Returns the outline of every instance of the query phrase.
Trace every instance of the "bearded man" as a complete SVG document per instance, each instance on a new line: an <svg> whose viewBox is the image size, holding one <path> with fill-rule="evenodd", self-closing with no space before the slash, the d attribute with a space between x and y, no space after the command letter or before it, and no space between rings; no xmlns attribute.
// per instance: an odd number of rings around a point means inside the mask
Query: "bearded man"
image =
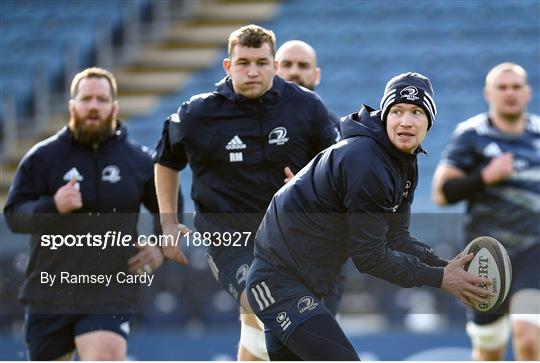
<svg viewBox="0 0 540 363"><path fill-rule="evenodd" d="M14 232L31 233L31 251L24 284L19 295L20 301L26 305L25 334L30 360L50 360L71 359L71 353L76 349L81 360L125 360L130 319L133 313L138 293L138 284L129 284L117 277L136 273L146 278L164 262L160 248L136 246L139 209L142 203L150 212L157 213L158 208L154 185L153 163L150 155L145 148L128 138L125 126L115 119L119 111L116 80L110 72L99 68L89 68L74 76L69 104L70 123L56 134L32 147L20 162L4 210L7 224ZM115 242L113 236L124 236L122 243Z"/></svg>

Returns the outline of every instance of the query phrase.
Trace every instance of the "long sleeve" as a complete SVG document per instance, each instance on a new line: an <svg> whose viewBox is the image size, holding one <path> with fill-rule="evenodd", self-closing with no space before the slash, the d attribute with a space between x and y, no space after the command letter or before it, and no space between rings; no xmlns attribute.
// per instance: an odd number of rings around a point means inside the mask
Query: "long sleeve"
<svg viewBox="0 0 540 363"><path fill-rule="evenodd" d="M427 285L436 287L440 287L443 272L441 268L428 266L417 257L391 248L387 241L389 229L388 212L387 207L392 205L391 179L385 169L377 166L372 162L367 162L359 166L357 155L363 155L363 152L373 152L373 150L359 150L349 149L344 158L342 168L348 171L342 173L345 193L344 203L347 211L348 235L349 233L348 247L354 262L360 272L367 273L404 287ZM372 158L376 158L377 154L372 154Z"/></svg>
<svg viewBox="0 0 540 363"><path fill-rule="evenodd" d="M54 195L51 195L46 185L44 171L32 170L32 157L25 157L19 166L13 183L10 189L4 211L6 220L9 228L15 232L24 233L29 233L36 232L44 226L47 226L58 214L54 199Z"/></svg>

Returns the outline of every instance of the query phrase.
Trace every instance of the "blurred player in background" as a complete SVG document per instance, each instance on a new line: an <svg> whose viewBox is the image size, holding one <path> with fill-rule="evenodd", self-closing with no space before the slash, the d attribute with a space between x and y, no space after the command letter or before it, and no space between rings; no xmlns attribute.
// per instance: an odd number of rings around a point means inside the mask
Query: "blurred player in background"
<svg viewBox="0 0 540 363"><path fill-rule="evenodd" d="M540 153L540 116L525 113L532 92L527 80L527 73L521 66L511 63L502 63L491 69L486 78L484 94L489 107L489 112L478 115L458 125L444 151L433 180L433 199L440 206L467 200L468 220L466 226L466 241L481 235L492 236L504 244L510 255L513 268L513 279L510 293L504 304L496 311L488 314L473 311L472 320L466 326L473 345L473 358L477 360L502 360L512 331L515 355L518 360L540 360Z"/></svg>
<svg viewBox="0 0 540 363"><path fill-rule="evenodd" d="M120 272L146 275L151 273L161 265L164 256L158 247L115 247L64 246L54 250L41 244L42 235L104 236L109 230L131 235L135 242L139 208L142 203L152 212L157 214L158 208L153 178L153 162L147 151L127 137L127 130L116 118L119 110L116 81L111 72L98 68L89 68L76 75L72 81L69 105L70 118L69 125L53 136L34 146L22 159L10 190L4 211L8 226L15 232L31 233L31 254L20 299L26 305L25 334L30 360L72 359L71 352L76 349L81 360L125 360L131 315L134 311L138 289L136 285L123 286L112 281L111 285L61 282L60 274L68 272L70 276L113 275ZM56 276L55 282L42 280L44 272Z"/></svg>
<svg viewBox="0 0 540 363"><path fill-rule="evenodd" d="M276 52L276 60L278 63L277 75L288 81L293 82L310 90L315 91L320 82L321 76L321 70L317 64L317 56L315 51L308 43L298 40L292 40L284 43ZM340 121L338 117L331 113L332 121L338 133L340 129Z"/></svg>
<svg viewBox="0 0 540 363"><path fill-rule="evenodd" d="M263 215L274 193L320 151L333 144L338 136L329 119L329 112L316 94L276 77L275 38L273 32L255 25L249 25L235 31L229 36L228 56L222 63L227 77L220 81L214 92L194 96L165 121L162 137L156 149L156 182L164 235L186 234L190 231L176 220L178 172L189 163L193 172L193 197L196 207L195 226L200 233L212 233L211 243L208 249L209 264L220 285L240 303L242 328L238 353L239 360L267 359L263 329L248 305L245 290L246 275L253 258L253 240ZM165 256L184 264L188 262L179 246L163 246ZM241 246L224 246L222 239L228 234L243 233ZM194 232L187 238L195 238Z"/></svg>
<svg viewBox="0 0 540 363"><path fill-rule="evenodd" d="M317 59L315 50L308 43L298 40L292 40L284 43L276 52L276 60L278 64L277 74L284 79L302 86L310 90L314 91L320 82L321 71L317 64Z"/></svg>
<svg viewBox="0 0 540 363"><path fill-rule="evenodd" d="M317 63L317 56L315 50L308 43L298 40L291 40L284 43L276 52L276 60L278 64L277 75L286 80L302 86L310 90L315 91L320 82L321 76L321 71ZM345 277L343 272L341 278L335 287L334 293L324 299L325 306L335 317L338 311L342 296L344 291ZM331 112L331 119L338 133L340 134L340 119Z"/></svg>
<svg viewBox="0 0 540 363"><path fill-rule="evenodd" d="M463 265L472 259L472 254L457 258L450 263L438 257L430 247L409 235L410 210L418 178L417 155L423 151L420 145L434 121L436 111L431 83L426 77L416 73L405 73L392 78L386 86L379 112L365 105L362 110L347 117L342 123L343 140L319 154L286 185L277 192L272 200L255 238L255 258L247 277L248 300L253 310L264 323L267 330L266 341L271 360L359 360L358 355L338 324L320 300L331 291L339 278L343 264L350 256L360 272L367 273L404 287L425 286L439 287L453 294L466 303L470 300L481 301L485 290L472 284L488 281L463 271Z"/></svg>

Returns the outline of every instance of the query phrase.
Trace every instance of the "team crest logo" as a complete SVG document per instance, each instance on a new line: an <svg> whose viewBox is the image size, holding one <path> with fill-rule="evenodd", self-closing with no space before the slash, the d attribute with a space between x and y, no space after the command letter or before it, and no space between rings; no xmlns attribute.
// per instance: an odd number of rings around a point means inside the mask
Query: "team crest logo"
<svg viewBox="0 0 540 363"><path fill-rule="evenodd" d="M76 167L72 167L63 177L64 182L65 181L69 181L73 179L74 179L80 182L81 181L84 179L82 175L79 172Z"/></svg>
<svg viewBox="0 0 540 363"><path fill-rule="evenodd" d="M120 330L121 330L127 335L129 335L130 331L130 325L127 321L120 324Z"/></svg>
<svg viewBox="0 0 540 363"><path fill-rule="evenodd" d="M290 139L285 136L287 136L287 132L286 128L282 127L278 127L274 129L269 133L269 144L283 145L284 144Z"/></svg>
<svg viewBox="0 0 540 363"><path fill-rule="evenodd" d="M306 296L302 298L298 302L297 306L299 310L300 314L301 313L315 309L318 305L318 304L312 296Z"/></svg>
<svg viewBox="0 0 540 363"><path fill-rule="evenodd" d="M107 181L111 183L116 183L120 181L121 180L120 171L118 167L114 165L110 165L106 167L105 167L102 172L102 181Z"/></svg>
<svg viewBox="0 0 540 363"><path fill-rule="evenodd" d="M291 324L291 322L286 313L285 311L281 312L277 315L276 320L279 323L283 330L284 332Z"/></svg>
<svg viewBox="0 0 540 363"><path fill-rule="evenodd" d="M416 87L412 86L407 86L400 91L400 94L401 98L404 98L410 101L414 101L419 99L418 94L418 90Z"/></svg>
<svg viewBox="0 0 540 363"><path fill-rule="evenodd" d="M483 152L484 156L489 157L496 157L502 154L503 152L498 144L494 142L490 142L485 148L484 146Z"/></svg>
<svg viewBox="0 0 540 363"><path fill-rule="evenodd" d="M247 274L249 267L247 264L242 264L238 269L236 273L236 277L238 284L242 284L241 283L246 281L247 275Z"/></svg>
<svg viewBox="0 0 540 363"><path fill-rule="evenodd" d="M412 184L411 181L407 180L405 188L405 190L402 195L403 195L404 199L405 198L408 196L409 192L409 190Z"/></svg>

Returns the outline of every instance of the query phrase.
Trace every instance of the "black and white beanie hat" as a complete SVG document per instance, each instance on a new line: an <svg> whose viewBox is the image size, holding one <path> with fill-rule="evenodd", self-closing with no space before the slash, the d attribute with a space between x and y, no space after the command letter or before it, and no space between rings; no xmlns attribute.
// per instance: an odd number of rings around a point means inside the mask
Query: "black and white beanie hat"
<svg viewBox="0 0 540 363"><path fill-rule="evenodd" d="M434 92L430 80L426 77L418 73L407 72L396 76L389 80L385 88L384 95L381 100L380 105L382 112L381 119L385 122L389 111L392 105L399 103L406 103L415 104L423 108L428 116L428 130L432 127L437 111L433 96Z"/></svg>

